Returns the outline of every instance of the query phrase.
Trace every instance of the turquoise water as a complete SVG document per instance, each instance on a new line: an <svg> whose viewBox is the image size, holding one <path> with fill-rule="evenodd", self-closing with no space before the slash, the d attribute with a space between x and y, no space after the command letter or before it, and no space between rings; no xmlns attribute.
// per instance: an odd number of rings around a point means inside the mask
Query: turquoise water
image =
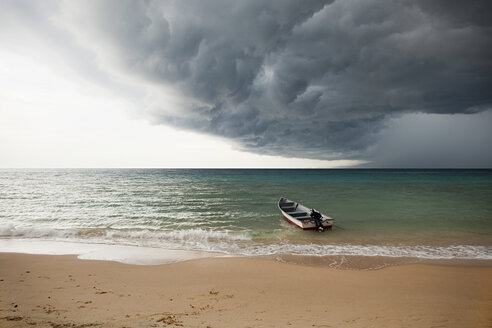
<svg viewBox="0 0 492 328"><path fill-rule="evenodd" d="M492 170L221 170L149 169L55 169L45 170L23 169L0 169L0 238L69 241L133 245L192 250L204 250L232 254L257 255L273 255L290 254L316 256L345 255L377 255L434 259L492 259ZM302 231L283 220L277 207L277 201L282 195L335 218L335 228L324 233Z"/></svg>

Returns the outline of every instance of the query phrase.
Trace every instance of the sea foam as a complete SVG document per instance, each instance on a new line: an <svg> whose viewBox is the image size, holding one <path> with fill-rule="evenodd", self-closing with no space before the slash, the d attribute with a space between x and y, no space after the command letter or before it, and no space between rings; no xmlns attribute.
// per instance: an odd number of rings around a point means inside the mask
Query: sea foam
<svg viewBox="0 0 492 328"><path fill-rule="evenodd" d="M12 224L0 226L0 238L7 240L11 239L59 241L69 242L148 247L164 249L214 252L231 255L254 256L268 256L284 254L306 256L336 256L340 255L402 257L429 259L469 259L492 260L492 247L477 245L449 245L445 246L427 245L398 245L386 244L378 245L336 244L332 245L308 243L291 243L280 240L274 240L260 241L254 238L247 232L217 231L202 229L176 230L160 230L142 229L138 230L126 229L106 229L84 228L58 229L54 227L39 227L25 226L17 227Z"/></svg>

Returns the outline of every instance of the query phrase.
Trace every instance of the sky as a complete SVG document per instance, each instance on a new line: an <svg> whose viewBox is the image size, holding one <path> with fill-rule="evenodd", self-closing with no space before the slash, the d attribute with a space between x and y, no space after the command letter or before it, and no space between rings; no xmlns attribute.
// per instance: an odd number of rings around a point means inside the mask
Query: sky
<svg viewBox="0 0 492 328"><path fill-rule="evenodd" d="M0 0L0 167L214 167L289 168L293 167L462 168L492 168L492 36L492 2L441 0L236 1L224 0L202 1L53 1Z"/></svg>

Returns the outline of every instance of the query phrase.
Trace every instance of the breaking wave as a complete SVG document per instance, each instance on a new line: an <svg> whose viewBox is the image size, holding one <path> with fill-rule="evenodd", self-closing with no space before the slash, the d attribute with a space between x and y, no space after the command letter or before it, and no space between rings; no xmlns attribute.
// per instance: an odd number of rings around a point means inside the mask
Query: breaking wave
<svg viewBox="0 0 492 328"><path fill-rule="evenodd" d="M289 243L281 240L257 241L249 231L217 231L204 229L174 230L128 229L94 228L79 228L61 229L51 227L15 226L11 223L0 227L0 239L30 239L87 243L127 245L173 249L190 250L216 252L232 255L255 256L288 255L311 256L336 256L341 255L352 256L381 256L398 258L445 259L467 259L492 260L492 246L465 245L434 246L426 245L394 245L390 244L376 245L336 244L315 244L311 243L297 244Z"/></svg>

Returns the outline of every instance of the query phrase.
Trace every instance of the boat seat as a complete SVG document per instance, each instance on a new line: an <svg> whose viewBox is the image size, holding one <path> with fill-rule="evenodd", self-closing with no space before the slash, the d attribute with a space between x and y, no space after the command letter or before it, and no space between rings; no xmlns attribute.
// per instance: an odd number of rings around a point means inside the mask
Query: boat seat
<svg viewBox="0 0 492 328"><path fill-rule="evenodd" d="M281 206L294 206L295 203L293 202L285 202L281 203Z"/></svg>
<svg viewBox="0 0 492 328"><path fill-rule="evenodd" d="M294 207L283 207L282 205L281 209L286 212L293 212L297 209Z"/></svg>
<svg viewBox="0 0 492 328"><path fill-rule="evenodd" d="M307 216L307 213L305 212L297 212L293 213L289 213L290 216L298 218L296 217L302 217Z"/></svg>
<svg viewBox="0 0 492 328"><path fill-rule="evenodd" d="M296 219L302 221L307 220L311 220L313 219L309 216L303 216L299 217L295 217Z"/></svg>

